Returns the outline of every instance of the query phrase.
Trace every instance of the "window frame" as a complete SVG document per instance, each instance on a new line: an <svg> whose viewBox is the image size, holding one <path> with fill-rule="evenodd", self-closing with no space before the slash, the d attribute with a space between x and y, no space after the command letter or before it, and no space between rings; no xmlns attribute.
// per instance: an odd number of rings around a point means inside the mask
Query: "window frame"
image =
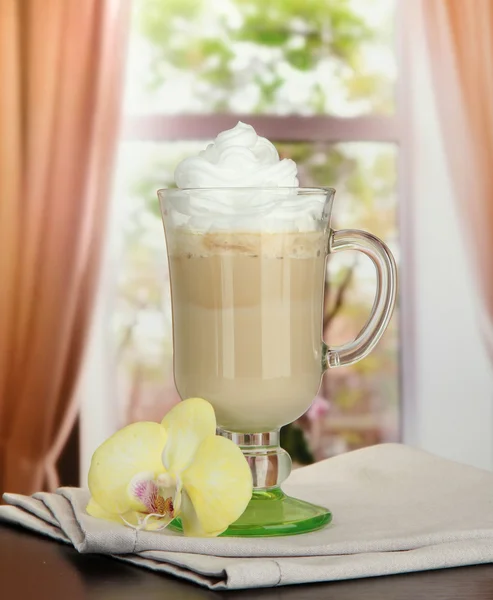
<svg viewBox="0 0 493 600"><path fill-rule="evenodd" d="M214 139L218 132L232 127L238 121L247 122L268 139L278 142L325 142L329 143L363 141L400 143L400 134L399 119L395 116L385 116L339 117L327 115L302 116L292 115L287 116L244 114L164 115L160 113L149 115L130 115L125 118L121 141L149 141L164 142L168 141L207 140Z"/></svg>
<svg viewBox="0 0 493 600"><path fill-rule="evenodd" d="M406 19L403 0L395 0L395 44L396 58L395 113L391 115L368 115L352 117L341 117L330 115L302 116L298 115L218 114L124 114L119 142L153 141L157 142L211 140L221 131L232 127L239 121L247 122L264 136L278 142L325 142L330 144L348 142L373 142L392 143L398 145L397 182L397 224L399 240L399 339L406 342L399 345L399 413L400 417L399 432L401 441L412 444L417 441L417 417L414 397L416 376L415 377L414 304L413 211L410 205L412 174L410 143L412 133L409 118L409 95L406 84L409 71L410 49L405 35ZM81 401L89 390L92 398L89 408L82 404L81 435L81 480L84 481L88 468L87 446L90 426L87 411L91 411L92 417L106 422L100 428L102 432L109 432L116 423L108 423L108 410L102 407L112 386L109 379L115 370L110 363L107 369L98 368L95 374L99 385L91 384L91 373L96 367L94 360L86 360L79 389ZM110 277L102 277L98 306L107 306ZM100 335L93 334L86 354L102 356ZM107 321L104 309L98 309L94 320L93 331L100 329ZM100 406L100 414L95 417L94 412ZM102 270L108 274L108 267ZM110 403L114 405L114 397Z"/></svg>

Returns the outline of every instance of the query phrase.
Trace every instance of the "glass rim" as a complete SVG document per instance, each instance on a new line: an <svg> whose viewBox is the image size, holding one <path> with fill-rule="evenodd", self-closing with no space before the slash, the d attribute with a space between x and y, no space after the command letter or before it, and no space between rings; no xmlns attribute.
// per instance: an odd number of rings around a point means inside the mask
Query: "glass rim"
<svg viewBox="0 0 493 600"><path fill-rule="evenodd" d="M269 191L297 191L306 195L311 194L318 194L322 192L325 194L335 194L336 192L335 188L322 186L318 187L275 186L246 186L242 187L228 186L218 186L216 187L184 188L166 188L158 189L157 193L162 194L168 192L190 192L213 191L252 191L256 190Z"/></svg>

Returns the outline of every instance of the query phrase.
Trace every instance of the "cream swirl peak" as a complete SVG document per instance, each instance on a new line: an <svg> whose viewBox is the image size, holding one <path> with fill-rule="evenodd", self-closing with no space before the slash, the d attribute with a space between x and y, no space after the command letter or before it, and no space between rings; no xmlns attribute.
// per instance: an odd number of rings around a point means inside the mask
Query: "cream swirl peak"
<svg viewBox="0 0 493 600"><path fill-rule="evenodd" d="M258 135L252 126L239 122L234 128L219 133L215 140L196 156L187 158L180 162L175 171L175 183L180 188L255 187L298 187L297 170L296 163L290 159L280 159L278 152L272 143L265 138Z"/></svg>
<svg viewBox="0 0 493 600"><path fill-rule="evenodd" d="M198 155L184 159L175 169L175 179L178 189L170 190L167 211L174 226L194 232L291 232L314 231L324 226L321 216L326 196L324 189L305 193L299 188L296 163L290 159L281 159L274 145L266 139L258 135L250 125L239 122L235 127L222 133Z"/></svg>

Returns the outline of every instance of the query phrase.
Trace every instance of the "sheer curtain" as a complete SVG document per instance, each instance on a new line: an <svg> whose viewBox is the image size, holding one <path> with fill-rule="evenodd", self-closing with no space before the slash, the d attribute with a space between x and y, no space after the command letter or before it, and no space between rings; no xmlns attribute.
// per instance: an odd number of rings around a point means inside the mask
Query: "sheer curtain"
<svg viewBox="0 0 493 600"><path fill-rule="evenodd" d="M74 390L89 323L105 226L109 183L117 134L129 6L127 0L3 0L0 4L0 490L27 493L58 484L55 465L75 417Z"/></svg>
<svg viewBox="0 0 493 600"><path fill-rule="evenodd" d="M458 204L482 292L486 316L483 329L492 361L493 359L493 112L493 2L489 0L420 0L421 4L419 12L423 21L429 52L434 88L443 140L454 188L454 194Z"/></svg>

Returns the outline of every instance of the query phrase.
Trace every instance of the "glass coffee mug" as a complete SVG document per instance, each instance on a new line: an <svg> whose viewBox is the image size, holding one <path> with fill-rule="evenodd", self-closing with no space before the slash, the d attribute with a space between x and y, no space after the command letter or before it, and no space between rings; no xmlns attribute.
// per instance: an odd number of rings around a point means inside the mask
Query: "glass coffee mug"
<svg viewBox="0 0 493 600"><path fill-rule="evenodd" d="M207 189L168 189L158 191L166 236L172 298L175 383L181 398L203 397L215 408L219 434L229 438L240 446L251 468L254 484L253 496L245 514L222 535L281 535L305 532L320 528L331 520L330 510L285 495L279 486L291 472L291 458L279 445L279 428L296 419L308 409L319 389L322 375L327 369L352 364L362 359L373 349L388 325L395 304L397 279L395 262L387 246L371 234L357 230L333 231L329 226L335 190L328 188L213 188ZM322 340L324 282L327 256L345 250L358 250L373 260L377 275L376 298L368 320L356 339L334 348Z"/></svg>

